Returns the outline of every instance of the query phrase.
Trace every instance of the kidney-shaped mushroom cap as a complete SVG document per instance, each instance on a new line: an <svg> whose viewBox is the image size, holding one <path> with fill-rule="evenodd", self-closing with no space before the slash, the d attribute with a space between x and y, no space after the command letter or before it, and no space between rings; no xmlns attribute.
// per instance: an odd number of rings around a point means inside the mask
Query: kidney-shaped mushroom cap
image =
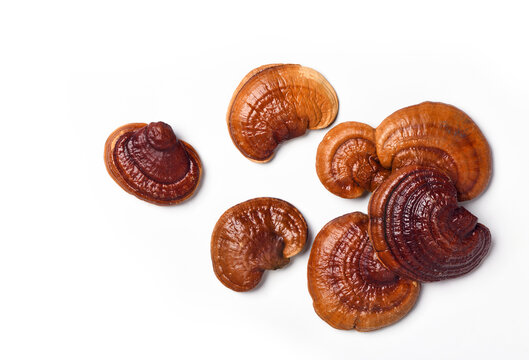
<svg viewBox="0 0 529 360"><path fill-rule="evenodd" d="M326 79L318 72L310 68L292 64L272 64L262 66L251 71L240 83L233 96L228 109L227 120L230 135L234 143L244 156L256 162L267 162L273 157L275 149L283 141L303 135L307 129L320 129L328 126L334 121L338 110L338 101L335 91Z"/></svg>
<svg viewBox="0 0 529 360"><path fill-rule="evenodd" d="M356 212L344 215L327 223L317 235L313 244L308 265L308 286L316 313L326 322L337 329L367 331L378 329L393 324L405 316L412 308L418 297L420 286L418 282L402 278L384 267L378 260L367 236L368 216L362 213Z"/></svg>
<svg viewBox="0 0 529 360"><path fill-rule="evenodd" d="M145 201L159 205L171 205L179 203L189 198L197 188L201 177L201 164L199 156L191 146L182 140L178 140L170 126L162 122L155 122L148 125L143 123L135 123L124 125L113 132L106 141L104 156L107 170L111 177L126 191Z"/></svg>
<svg viewBox="0 0 529 360"><path fill-rule="evenodd" d="M227 287L236 291L248 291L258 285L265 270L272 270L280 268L289 263L291 257L299 253L304 246L307 238L307 225L302 215L294 206L283 200L265 197L252 199L231 207L218 220L213 231L211 241L211 254L214 272L219 280Z"/></svg>
<svg viewBox="0 0 529 360"><path fill-rule="evenodd" d="M373 191L391 172L381 166L376 155L375 136L375 130L369 125L356 122L346 122L333 127L325 136L319 145L316 158L316 171L321 182L330 192L344 198L355 198L361 196L366 190Z"/></svg>
<svg viewBox="0 0 529 360"><path fill-rule="evenodd" d="M376 152L383 167L396 169L408 165L418 165L433 166L443 169L455 183L460 201L468 200L477 196L487 187L491 174L491 151L487 141L478 127L467 114L453 106L441 103L425 102L420 104L404 108L395 112L384 120L376 129Z"/></svg>
<svg viewBox="0 0 529 360"><path fill-rule="evenodd" d="M412 165L400 169L390 175L373 194L369 203L369 235L380 260L390 269L402 276L422 282L435 281L457 277L469 272L478 266L487 254L491 243L490 231L483 225L477 223L477 218L464 208L458 206L456 188L448 176L436 168Z"/></svg>

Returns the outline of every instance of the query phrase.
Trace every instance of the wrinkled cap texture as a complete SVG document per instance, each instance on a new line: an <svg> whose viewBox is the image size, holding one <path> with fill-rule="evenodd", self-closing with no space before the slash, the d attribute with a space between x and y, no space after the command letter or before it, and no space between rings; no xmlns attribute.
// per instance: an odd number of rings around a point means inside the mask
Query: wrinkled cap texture
<svg viewBox="0 0 529 360"><path fill-rule="evenodd" d="M211 255L214 272L219 280L227 287L235 291L249 291L258 285L265 270L279 269L289 263L291 257L299 253L304 247L307 237L307 225L302 215L294 206L283 200L272 198L255 198L236 205L227 210L218 220L213 231L211 241Z"/></svg>
<svg viewBox="0 0 529 360"><path fill-rule="evenodd" d="M369 216L356 212L338 217L325 225L316 237L311 252L308 265L308 286L316 313L330 325L338 329L365 331L375 330L395 323L407 314L412 308L418 297L420 286L418 282L402 278L382 265L377 258L369 240L367 232Z"/></svg>
<svg viewBox="0 0 529 360"><path fill-rule="evenodd" d="M196 189L199 183L201 175L201 163L197 153L190 145L178 139L169 125L161 122L146 124L128 124L119 128L110 135L105 145L105 164L110 175L123 189L143 200L160 205L170 205L179 203L190 197Z"/></svg>
<svg viewBox="0 0 529 360"><path fill-rule="evenodd" d="M457 191L451 179L444 173L436 168L411 165L397 170L373 193L369 203L369 235L380 260L390 269L402 276L422 282L435 281L458 277L471 271L479 265L487 254L491 243L490 231L483 225L477 223L477 218L457 203Z"/></svg>
<svg viewBox="0 0 529 360"><path fill-rule="evenodd" d="M355 198L360 196L366 191L373 191L391 172L381 166L376 155L375 136L375 129L366 124L355 122L346 122L337 125L328 131L318 147L316 159L316 171L321 182L330 192L344 198Z"/></svg>
<svg viewBox="0 0 529 360"><path fill-rule="evenodd" d="M265 162L271 160L278 145L284 141L303 135L307 129L320 129L326 127L332 123L336 117L338 109L338 101L335 91L326 79L318 72L310 68L292 64L271 64L262 66L251 71L240 83L233 96L228 109L227 120L230 135L235 145L245 157L257 162Z"/></svg>

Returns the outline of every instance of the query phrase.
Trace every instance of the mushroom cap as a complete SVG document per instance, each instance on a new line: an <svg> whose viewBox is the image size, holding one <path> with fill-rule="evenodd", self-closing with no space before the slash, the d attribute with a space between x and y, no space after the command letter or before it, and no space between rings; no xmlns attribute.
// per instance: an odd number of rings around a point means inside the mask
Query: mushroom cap
<svg viewBox="0 0 529 360"><path fill-rule="evenodd" d="M213 231L211 241L211 255L214 271L218 279L227 287L235 291L248 291L258 285L265 270L272 270L280 268L289 263L291 257L299 253L305 245L307 237L307 225L301 213L292 205L285 201L274 198L263 197L252 199L236 205L227 210L218 220Z"/></svg>
<svg viewBox="0 0 529 360"><path fill-rule="evenodd" d="M313 244L308 265L308 286L316 313L330 325L338 329L365 331L375 330L393 324L405 316L412 308L418 297L420 286L418 282L400 277L386 268L379 262L369 240L367 232L369 217L359 211L341 216L327 223L317 235Z"/></svg>
<svg viewBox="0 0 529 360"><path fill-rule="evenodd" d="M105 146L104 157L107 170L116 183L126 191L145 201L159 205L171 205L180 203L193 195L200 181L202 169L200 158L192 146L181 140L177 139L171 127L163 122L149 123L134 123L121 126L108 137Z"/></svg>
<svg viewBox="0 0 529 360"><path fill-rule="evenodd" d="M466 274L478 266L487 254L491 243L490 231L483 225L477 223L477 218L465 209L457 205L457 191L451 179L443 172L436 168L410 165L393 172L374 192L369 203L369 235L380 260L390 269L402 276L422 282L435 281L457 277Z"/></svg>
<svg viewBox="0 0 529 360"><path fill-rule="evenodd" d="M376 155L375 136L375 130L369 125L357 122L346 122L337 125L327 132L318 147L316 158L316 171L321 182L329 191L338 196L345 198L355 198L361 196L366 190L373 191L391 172L381 166Z"/></svg>
<svg viewBox="0 0 529 360"><path fill-rule="evenodd" d="M385 119L376 129L376 152L383 167L396 169L408 165L416 165L435 166L446 172L455 183L460 201L468 200L477 196L487 187L491 174L491 151L488 143L481 131L468 115L454 106L435 102L423 102L423 103L398 110Z"/></svg>
<svg viewBox="0 0 529 360"><path fill-rule="evenodd" d="M251 160L258 162L267 162L273 157L275 149L283 141L303 135L307 129L318 129L326 127L334 121L338 110L338 100L335 91L326 79L318 72L310 68L294 64L271 64L262 66L251 71L241 82L234 93L229 106L227 116L228 129L233 142L243 155Z"/></svg>

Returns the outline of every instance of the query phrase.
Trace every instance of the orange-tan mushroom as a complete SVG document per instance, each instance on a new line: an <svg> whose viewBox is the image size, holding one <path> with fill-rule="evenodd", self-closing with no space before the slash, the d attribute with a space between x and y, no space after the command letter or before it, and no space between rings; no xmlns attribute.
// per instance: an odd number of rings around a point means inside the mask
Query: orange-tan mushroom
<svg viewBox="0 0 529 360"><path fill-rule="evenodd" d="M337 125L327 132L320 144L317 151L316 164L317 175L324 186L335 195L346 198L357 198L367 190L372 192L391 172L381 166L376 155L375 136L375 130L369 125L357 122L346 122Z"/></svg>
<svg viewBox="0 0 529 360"><path fill-rule="evenodd" d="M369 236L380 259L386 267L402 276L422 282L435 281L458 277L475 269L487 255L491 242L490 232L484 225L477 223L477 218L457 203L457 192L452 180L443 172L436 168L410 165L393 172L374 192L369 202Z"/></svg>
<svg viewBox="0 0 529 360"><path fill-rule="evenodd" d="M244 156L256 162L266 162L271 160L278 145L284 141L303 135L307 129L320 129L329 126L336 117L338 109L338 101L335 91L327 80L318 72L310 68L293 64L272 64L262 66L251 71L241 82L234 93L227 112L227 122L230 135L235 145Z"/></svg>
<svg viewBox="0 0 529 360"><path fill-rule="evenodd" d="M332 192L343 197L361 196L362 188L371 191L378 186L389 173L380 170L377 159L383 168L395 170L408 165L434 166L448 174L455 184L460 201L469 200L481 194L490 180L492 169L491 151L488 142L478 127L466 113L451 105L432 102L426 102L401 109L387 117L375 130L374 139L367 128L364 129L356 123L330 130L328 135L336 139L324 138L318 150L317 163L318 174L324 185ZM361 140L351 141L355 136L363 138L362 145L358 144ZM373 140L377 149L374 153L371 145ZM356 191L347 191L347 184L352 188ZM371 159L368 162L357 159Z"/></svg>
<svg viewBox="0 0 529 360"><path fill-rule="evenodd" d="M272 198L255 198L236 205L227 210L216 223L211 238L211 255L214 272L223 285L235 291L249 291L258 285L265 270L273 270L281 268L288 264L291 258L302 250L306 242L307 236L307 225L302 215L294 206L283 200Z"/></svg>
<svg viewBox="0 0 529 360"><path fill-rule="evenodd" d="M308 265L308 286L316 313L331 326L344 330L355 329L359 331L372 331L393 324L405 316L412 308L418 297L420 286L418 282L402 278L382 265L378 260L369 240L367 232L369 217L362 213L356 212L344 215L331 221L323 227L316 237L311 252Z"/></svg>
<svg viewBox="0 0 529 360"><path fill-rule="evenodd" d="M177 204L191 197L197 188L201 177L201 162L198 155L191 145L177 138L169 125L162 122L155 122L148 125L143 123L134 123L121 126L110 135L106 141L104 155L105 163L108 172L115 182L126 191L145 201L159 205L170 205Z"/></svg>

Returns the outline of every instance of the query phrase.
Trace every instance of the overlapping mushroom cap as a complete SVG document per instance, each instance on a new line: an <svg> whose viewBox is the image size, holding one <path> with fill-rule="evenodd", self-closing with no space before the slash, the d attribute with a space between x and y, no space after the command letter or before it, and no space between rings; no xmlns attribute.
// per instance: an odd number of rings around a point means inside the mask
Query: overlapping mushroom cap
<svg viewBox="0 0 529 360"><path fill-rule="evenodd" d="M468 200L477 196L487 187L491 174L491 151L487 141L478 127L467 114L453 106L441 103L425 102L420 104L408 107L397 111L385 119L376 129L376 144L378 157L383 167L396 169L411 164L438 167L448 174L455 184L460 201Z"/></svg>
<svg viewBox="0 0 529 360"><path fill-rule="evenodd" d="M320 129L326 127L334 121L338 110L338 101L335 91L326 79L318 72L310 68L292 64L272 64L262 66L251 71L242 81L234 93L228 109L227 120L230 135L234 143L244 156L254 161L261 162L267 162L273 157L275 149L283 141L303 135L307 129Z"/></svg>
<svg viewBox="0 0 529 360"><path fill-rule="evenodd" d="M367 215L356 212L338 217L325 225L316 237L311 252L308 265L308 285L315 311L321 318L332 326L339 329L355 329L361 331L370 331L392 324L404 317L412 308L418 297L420 286L418 282L402 278L384 267L378 260L367 235L368 221Z"/></svg>
<svg viewBox="0 0 529 360"><path fill-rule="evenodd" d="M124 125L113 132L108 138L105 145L105 163L109 174L123 189L143 200L159 205L170 205L179 203L190 197L198 186L201 176L201 163L197 153L190 145L183 141L177 139L171 127L163 122L149 123L151 124L136 123Z"/></svg>
<svg viewBox="0 0 529 360"><path fill-rule="evenodd" d="M375 136L375 129L366 124L355 122L345 122L333 127L325 136L318 147L316 161L316 171L321 182L333 194L346 198L357 198L367 190L372 192L391 172L381 166L376 155Z"/></svg>
<svg viewBox="0 0 529 360"><path fill-rule="evenodd" d="M330 130L319 146L316 166L321 182L332 192L343 197L356 197L361 195L362 188L371 191L390 174L383 168L395 170L408 165L434 166L448 174L455 184L460 202L477 197L486 187L492 173L491 152L488 143L477 125L462 111L453 106L441 103L425 102L420 104L401 109L386 118L371 135L368 125L362 126L358 123L349 123L341 124ZM369 162L359 161L359 159L369 159ZM374 152L372 142L376 148Z"/></svg>
<svg viewBox="0 0 529 360"><path fill-rule="evenodd" d="M211 241L211 254L214 272L219 280L230 289L237 291L248 291L255 287L260 281L265 270L279 269L289 263L291 257L300 252L304 246L307 238L307 225L302 215L294 206L283 200L272 198L255 198L236 205L226 211L217 222L213 231Z"/></svg>
<svg viewBox="0 0 529 360"><path fill-rule="evenodd" d="M457 191L451 179L443 172L435 168L410 165L393 172L374 192L369 203L369 235L380 260L390 269L402 276L423 282L435 281L457 277L469 272L479 265L488 252L491 242L489 229L477 222L477 218L462 207L457 205Z"/></svg>

